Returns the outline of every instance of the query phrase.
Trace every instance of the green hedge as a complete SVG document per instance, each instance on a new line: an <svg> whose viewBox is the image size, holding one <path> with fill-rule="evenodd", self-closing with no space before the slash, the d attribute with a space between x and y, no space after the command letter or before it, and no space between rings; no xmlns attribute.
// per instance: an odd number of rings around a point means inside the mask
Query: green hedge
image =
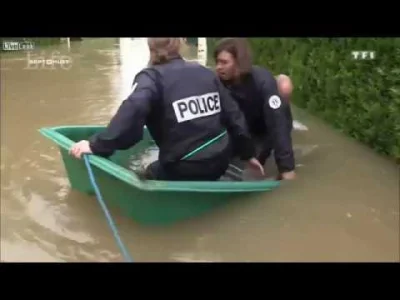
<svg viewBox="0 0 400 300"><path fill-rule="evenodd" d="M198 38L196 37L187 37L186 40L187 38L187 43L189 44L197 47L198 42Z"/></svg>
<svg viewBox="0 0 400 300"><path fill-rule="evenodd" d="M213 52L215 48L216 44L219 39L220 38L207 38L207 56L208 60L207 64L212 67L215 66L215 62L213 56Z"/></svg>
<svg viewBox="0 0 400 300"><path fill-rule="evenodd" d="M249 41L252 46L255 64L263 65L276 74L283 73L288 75L292 78L295 85L293 101L296 105L309 111L319 116L343 132L370 146L379 152L400 160L400 39L389 38L253 38ZM355 50L376 50L376 58L372 60L355 60L351 53Z"/></svg>

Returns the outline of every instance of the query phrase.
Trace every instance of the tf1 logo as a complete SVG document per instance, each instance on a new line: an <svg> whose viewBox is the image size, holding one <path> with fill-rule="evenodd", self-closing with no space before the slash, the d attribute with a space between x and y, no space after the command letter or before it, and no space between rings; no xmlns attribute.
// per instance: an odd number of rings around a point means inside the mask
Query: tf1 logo
<svg viewBox="0 0 400 300"><path fill-rule="evenodd" d="M371 60L375 59L376 55L375 51L352 51L352 53L353 59L358 60Z"/></svg>

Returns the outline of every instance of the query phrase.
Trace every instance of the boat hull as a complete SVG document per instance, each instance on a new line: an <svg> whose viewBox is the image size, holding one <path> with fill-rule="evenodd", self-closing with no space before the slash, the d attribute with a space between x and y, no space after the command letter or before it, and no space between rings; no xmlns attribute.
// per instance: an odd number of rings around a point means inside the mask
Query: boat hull
<svg viewBox="0 0 400 300"><path fill-rule="evenodd" d="M279 181L222 181L208 182L162 181L142 180L131 170L127 167L131 158L145 151L148 147L155 146L151 137L145 127L144 138L140 143L128 150L118 151L108 159L93 155L88 156L97 184L104 199L108 204L120 209L121 213L144 225L166 225L198 216L238 197L242 197L251 193L270 191L279 186ZM60 127L44 128L40 129L41 134L48 138L59 147L62 159L71 188L89 195L94 195L94 190L91 184L84 161L75 158L69 155L68 151L74 142L87 138L105 128L101 126L62 126Z"/></svg>

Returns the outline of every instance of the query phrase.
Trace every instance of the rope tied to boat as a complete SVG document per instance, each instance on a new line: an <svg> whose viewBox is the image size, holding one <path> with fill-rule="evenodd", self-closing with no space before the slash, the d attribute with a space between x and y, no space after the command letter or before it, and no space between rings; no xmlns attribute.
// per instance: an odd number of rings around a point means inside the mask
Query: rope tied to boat
<svg viewBox="0 0 400 300"><path fill-rule="evenodd" d="M117 244L121 251L124 257L126 262L133 262L133 259L129 253L127 248L124 244L118 232L117 228L109 211L104 201L101 193L94 176L93 171L90 164L89 159L86 153L83 157L88 172L89 178L96 195L96 197L106 217L109 226L117 243Z"/></svg>

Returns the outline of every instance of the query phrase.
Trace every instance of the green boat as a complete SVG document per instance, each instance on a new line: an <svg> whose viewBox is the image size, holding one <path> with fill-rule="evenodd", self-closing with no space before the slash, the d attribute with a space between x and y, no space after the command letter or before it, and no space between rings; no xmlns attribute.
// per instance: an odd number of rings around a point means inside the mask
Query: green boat
<svg viewBox="0 0 400 300"><path fill-rule="evenodd" d="M191 218L202 214L223 204L231 201L237 197L252 193L269 191L279 186L279 181L266 180L256 181L243 181L237 173L233 172L237 167L233 166L226 178L219 181L208 182L178 181L163 181L141 180L132 166L132 161L140 161L140 157L156 146L150 134L145 127L143 140L129 150L118 151L108 159L93 155L88 156L90 165L101 193L106 203L115 207L119 207L122 213L137 222L144 225L165 225ZM91 195L95 194L84 160L77 159L69 155L68 151L75 142L83 139L87 139L92 135L103 130L105 126L59 126L39 129L40 133L56 144L59 148L66 172L72 189Z"/></svg>

